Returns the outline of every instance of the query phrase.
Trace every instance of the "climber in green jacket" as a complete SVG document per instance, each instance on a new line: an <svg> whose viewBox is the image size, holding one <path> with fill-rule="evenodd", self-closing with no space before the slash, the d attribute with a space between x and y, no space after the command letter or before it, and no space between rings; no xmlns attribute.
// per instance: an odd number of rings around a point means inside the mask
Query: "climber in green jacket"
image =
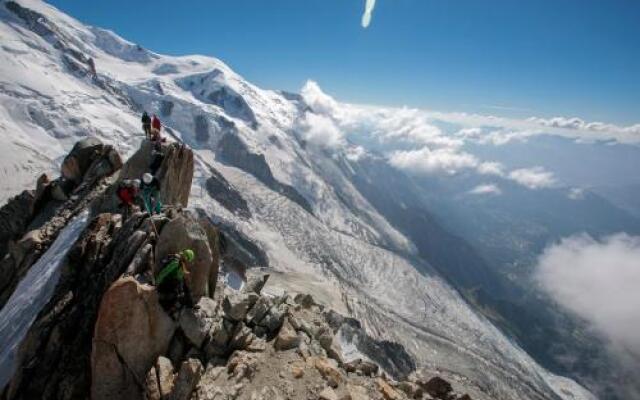
<svg viewBox="0 0 640 400"><path fill-rule="evenodd" d="M184 306L191 307L193 306L191 297L188 286L186 282L189 278L189 273L186 267L187 263L193 262L195 255L194 251L190 249L186 249L181 252L165 257L162 263L162 267L156 279L156 285L158 289L159 299L160 303L165 310L171 313L176 310L178 303Z"/></svg>

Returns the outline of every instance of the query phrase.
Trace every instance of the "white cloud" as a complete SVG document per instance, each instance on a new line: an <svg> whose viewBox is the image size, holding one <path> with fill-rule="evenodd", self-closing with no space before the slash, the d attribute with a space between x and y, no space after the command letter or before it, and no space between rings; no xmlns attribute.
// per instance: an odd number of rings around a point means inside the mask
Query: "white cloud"
<svg viewBox="0 0 640 400"><path fill-rule="evenodd" d="M479 164L477 168L478 173L485 175L489 175L504 176L504 165L498 162L484 162Z"/></svg>
<svg viewBox="0 0 640 400"><path fill-rule="evenodd" d="M640 289L640 238L619 233L599 241L585 235L567 238L558 243L547 248L539 258L536 272L538 280L546 291L560 304L589 321L600 331L608 336L617 347L633 352L639 358L640 356Z"/></svg>
<svg viewBox="0 0 640 400"><path fill-rule="evenodd" d="M367 121L372 128L371 134L385 141L401 141L405 143L420 145L431 145L431 147L461 147L465 142L460 138L445 134L442 130L433 124L428 116L419 110L404 107L402 108L392 108L384 109L365 117Z"/></svg>
<svg viewBox="0 0 640 400"><path fill-rule="evenodd" d="M300 92L313 113L305 113L301 126L304 137L311 142L328 147L340 147L347 143L346 138L356 143L373 144L377 150L386 154L391 164L398 168L416 173L433 174L454 174L462 170L473 170L482 175L491 175L511 180L530 189L539 189L553 186L556 182L553 174L542 167L524 168L510 171L503 165L494 161L481 159L465 149L465 145L471 143L502 145L515 140L524 141L531 136L543 134L539 124L530 120L511 120L499 117L460 113L439 113L405 107L396 108L340 103L324 92L316 82L308 81ZM444 130L449 125L459 126L458 132L449 133Z"/></svg>
<svg viewBox="0 0 640 400"><path fill-rule="evenodd" d="M390 158L390 163L396 167L416 173L434 174L439 173L454 174L463 169L475 168L479 163L477 159L469 153L459 152L449 148L444 148L432 150L426 147L417 150L401 151L393 152Z"/></svg>
<svg viewBox="0 0 640 400"><path fill-rule="evenodd" d="M511 171L508 176L512 180L531 189L538 189L552 187L556 182L553 173L546 170L542 167L537 166L532 168L524 168Z"/></svg>
<svg viewBox="0 0 640 400"><path fill-rule="evenodd" d="M323 92L319 85L314 81L308 80L303 87L301 91L301 95L309 107L316 113L328 115L335 114L339 109L338 103L330 96Z"/></svg>
<svg viewBox="0 0 640 400"><path fill-rule="evenodd" d="M370 24L374 7L375 9L376 0L366 0L365 9L364 13L363 14L361 23L363 28L367 28Z"/></svg>
<svg viewBox="0 0 640 400"><path fill-rule="evenodd" d="M343 146L344 142L344 138L341 131L330 117L310 112L306 112L304 117L299 124L299 129L306 141L321 147L335 148Z"/></svg>
<svg viewBox="0 0 640 400"><path fill-rule="evenodd" d="M480 195L498 195L503 194L501 190L497 185L493 184L483 184L477 186L468 192L469 194Z"/></svg>
<svg viewBox="0 0 640 400"><path fill-rule="evenodd" d="M580 118L574 117L570 118L560 117L556 117L548 119L532 117L527 120L543 126L565 129L596 133L595 138L599 137L602 133L611 135L614 137L604 137L601 139L615 139L624 142L640 142L640 124L628 126L622 126L600 122L588 122Z"/></svg>

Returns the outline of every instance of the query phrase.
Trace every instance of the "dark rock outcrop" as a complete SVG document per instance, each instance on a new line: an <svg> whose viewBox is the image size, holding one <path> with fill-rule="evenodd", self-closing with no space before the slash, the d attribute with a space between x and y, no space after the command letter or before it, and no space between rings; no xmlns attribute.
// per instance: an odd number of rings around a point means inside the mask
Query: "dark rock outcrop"
<svg viewBox="0 0 640 400"><path fill-rule="evenodd" d="M210 139L210 134L209 129L210 129L208 121L204 115L198 115L194 117L194 125L195 137L196 141L200 143L206 142Z"/></svg>
<svg viewBox="0 0 640 400"><path fill-rule="evenodd" d="M14 241L23 236L33 216L34 209L36 202L35 192L30 190L25 190L19 195L9 200L9 202L0 209L0 258L4 257L6 253L9 241Z"/></svg>
<svg viewBox="0 0 640 400"><path fill-rule="evenodd" d="M209 167L210 176L206 179L205 186L208 194L215 200L231 212L245 219L251 218L251 213L248 204L236 188L231 185L215 168Z"/></svg>
<svg viewBox="0 0 640 400"><path fill-rule="evenodd" d="M108 186L108 178L122 167L122 162L118 153L109 145L105 145L96 139L85 139L76 144L70 154L66 157L62 167L62 177L52 181L45 177L40 178L35 192L24 192L17 198L24 200L23 205L12 200L0 210L0 223L9 229L0 236L0 249L4 246L6 253L0 261L0 306L5 304L19 281L40 256L45 252L64 226L75 216L88 207L91 202L102 195Z"/></svg>
<svg viewBox="0 0 640 400"><path fill-rule="evenodd" d="M104 151L74 152L75 160L68 162L69 178L77 172L84 173L81 182L73 188L68 200L59 207L59 213L43 224L37 235L31 235L26 247L44 248L56 231L81 210L92 209L96 216L66 254L53 295L40 311L18 349L14 375L2 394L2 399L66 399L89 398L117 398L141 399L145 389L147 372L159 355L168 353L177 323L165 313L159 305L153 281L156 253L169 252L174 244L196 249L198 269L192 271L193 292L199 296L212 295L217 279L218 242L215 228L172 205L170 201L187 201L193 171L193 153L183 145L167 145L165 160L158 173L158 177L166 188L163 192L167 203L164 213L151 217L147 213L133 212L126 220L118 213L97 213L113 204L117 179L106 180L100 175L108 172L103 161L109 159ZM135 158L127 163L124 176L142 171L145 166L144 147ZM83 158L87 154L101 154L87 166ZM20 264L31 265L35 256L29 254ZM47 185L44 178L39 186Z"/></svg>
<svg viewBox="0 0 640 400"><path fill-rule="evenodd" d="M292 186L281 183L275 179L267 162L264 155L251 153L243 141L237 135L229 134L225 134L220 140L218 144L217 153L221 160L230 165L238 168L252 175L261 182L274 191L286 197L300 206L312 215L313 211L311 204Z"/></svg>

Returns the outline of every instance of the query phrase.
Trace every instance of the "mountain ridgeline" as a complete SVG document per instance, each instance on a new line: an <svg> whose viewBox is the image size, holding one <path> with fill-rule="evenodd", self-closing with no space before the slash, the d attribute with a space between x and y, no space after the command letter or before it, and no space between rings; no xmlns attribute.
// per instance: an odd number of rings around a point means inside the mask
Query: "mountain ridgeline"
<svg viewBox="0 0 640 400"><path fill-rule="evenodd" d="M339 151L306 141L299 122L313 111L300 95L257 88L216 58L200 56L167 57L135 45L106 30L85 25L38 0L0 2L0 28L8 40L0 46L4 60L0 84L2 122L13 134L0 136L1 168L5 206L0 209L0 305L0 337L3 347L1 368L5 399L34 398L273 399L399 399L410 398L465 399L594 399L588 390L603 387L606 365L598 353L592 364L602 369L571 368L556 362L536 332L536 341L528 341L530 326L567 317L559 312L531 311L531 307L548 308L548 302L527 302L526 280L515 285L485 242L461 227L467 214L432 199L443 193L441 186L406 175L371 151L352 158L353 144ZM164 158L155 175L161 185L162 212L151 216L145 212L122 213L115 192L123 180L140 178L148 170L155 148L144 136L139 120L143 111L161 116ZM190 284L193 305L171 315L160 306L154 280L165 256L188 247L196 252ZM492 213L479 207L478 219L469 218L469 226L479 229ZM500 235L512 228L495 223ZM48 178L62 165L61 178Z"/></svg>

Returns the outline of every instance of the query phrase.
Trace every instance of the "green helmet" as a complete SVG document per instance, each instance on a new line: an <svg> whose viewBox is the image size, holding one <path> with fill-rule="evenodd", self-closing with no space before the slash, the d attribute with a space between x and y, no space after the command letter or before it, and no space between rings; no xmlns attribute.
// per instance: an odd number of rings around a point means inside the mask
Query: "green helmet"
<svg viewBox="0 0 640 400"><path fill-rule="evenodd" d="M193 250L189 249L185 249L182 253L182 254L186 260L186 261L191 262L195 258L195 254Z"/></svg>

